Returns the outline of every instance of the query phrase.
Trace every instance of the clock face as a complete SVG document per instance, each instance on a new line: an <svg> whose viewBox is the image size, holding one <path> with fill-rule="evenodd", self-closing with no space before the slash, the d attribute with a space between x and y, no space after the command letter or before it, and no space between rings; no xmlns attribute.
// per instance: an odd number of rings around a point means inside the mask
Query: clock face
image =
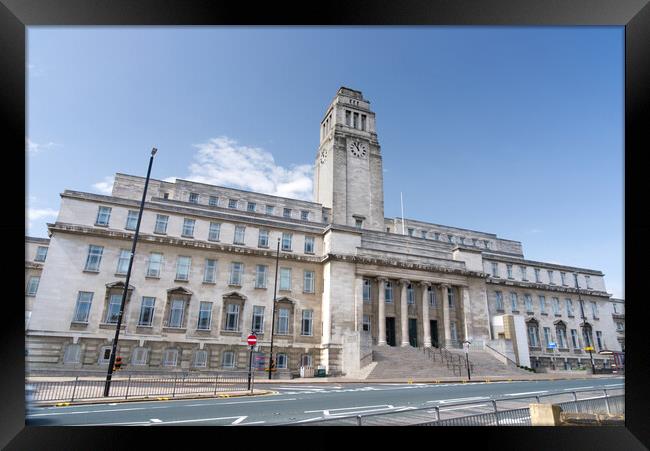
<svg viewBox="0 0 650 451"><path fill-rule="evenodd" d="M349 145L349 149L352 154L357 157L365 157L367 153L367 145L358 141L351 141Z"/></svg>

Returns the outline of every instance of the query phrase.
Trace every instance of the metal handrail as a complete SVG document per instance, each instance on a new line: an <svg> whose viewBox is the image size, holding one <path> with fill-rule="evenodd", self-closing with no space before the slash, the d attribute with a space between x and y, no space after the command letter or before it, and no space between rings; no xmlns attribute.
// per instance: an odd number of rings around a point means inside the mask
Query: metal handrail
<svg viewBox="0 0 650 451"><path fill-rule="evenodd" d="M444 404L443 408L475 404L479 402L487 403L490 402L493 404L495 412L504 412L497 410L497 402L502 401L509 401L521 399L529 399L534 398L539 402L542 397L547 397L556 396L564 394L569 395L573 395L574 401L578 401L577 397L577 393L587 392L602 391L604 396L589 399L605 399L611 396L619 396L609 394L607 390L619 390L624 388L624 384L621 384L621 388L616 388L612 387L606 388L595 388L577 389L570 391L559 391L545 394L511 397L502 397L498 398L488 397L484 399L478 399L471 401L466 401ZM361 426L361 418L374 417L399 414L403 412L397 411L389 411L387 412L382 412L363 414L353 414L346 416L339 416L329 419L323 419L313 422L316 423L322 421L332 421L353 418L357 418L357 424ZM414 408L408 410L402 413L410 413L428 410L436 410L436 421L440 421L440 405L433 405L428 407ZM286 423L286 425L291 425L295 423Z"/></svg>
<svg viewBox="0 0 650 451"><path fill-rule="evenodd" d="M484 346L490 349L500 355L506 358L507 361L513 365L517 367L519 367L519 366L515 361L511 359L506 355L502 353L496 349L487 344L484 344Z"/></svg>

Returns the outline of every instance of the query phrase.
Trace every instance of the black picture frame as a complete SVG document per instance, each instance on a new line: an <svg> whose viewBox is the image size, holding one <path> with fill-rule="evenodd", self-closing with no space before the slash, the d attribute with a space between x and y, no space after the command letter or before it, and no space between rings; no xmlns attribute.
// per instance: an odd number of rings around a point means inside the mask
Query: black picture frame
<svg viewBox="0 0 650 451"><path fill-rule="evenodd" d="M15 214L6 213L2 226L4 240L16 256L24 255L24 222L19 211L25 211L15 188L27 170L25 156L20 149L25 146L25 99L26 27L40 25L62 26L81 25L371 25L410 25L625 26L625 235L626 339L626 427L576 428L476 428L466 431L456 428L417 428L417 437L408 439L406 430L389 428L349 428L344 431L361 437L348 439L338 434L320 434L328 429L292 428L280 437L273 431L261 428L256 435L249 430L201 427L183 428L120 428L24 427L24 329L23 288L17 289L24 276L13 257L4 274L14 289L4 303L13 305L11 320L3 323L0 353L3 370L0 445L9 449L97 449L132 448L141 436L152 447L151 440L164 440L163 446L218 446L226 436L236 438L241 446L336 448L342 446L379 446L391 439L406 440L412 446L440 446L448 440L446 446L463 447L475 439L474 446L504 449L642 449L650 443L650 430L647 425L649 398L645 376L648 372L649 353L641 322L647 317L648 303L641 294L649 239L650 221L644 217L646 208L645 155L648 150L648 126L641 116L649 111L650 51L650 8L647 0L575 0L570 2L530 0L416 0L392 1L350 0L298 5L269 2L252 5L243 2L221 3L204 0L130 1L125 0L0 0L0 95L2 122L6 127L4 158L16 183L6 183L6 198Z"/></svg>

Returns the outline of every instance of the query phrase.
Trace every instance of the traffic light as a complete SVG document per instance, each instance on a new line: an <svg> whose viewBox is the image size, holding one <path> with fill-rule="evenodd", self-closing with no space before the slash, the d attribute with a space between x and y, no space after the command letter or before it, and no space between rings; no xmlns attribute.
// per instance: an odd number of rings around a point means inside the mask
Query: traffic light
<svg viewBox="0 0 650 451"><path fill-rule="evenodd" d="M119 356L118 355L115 359L114 366L114 371L120 370L122 365L122 358Z"/></svg>

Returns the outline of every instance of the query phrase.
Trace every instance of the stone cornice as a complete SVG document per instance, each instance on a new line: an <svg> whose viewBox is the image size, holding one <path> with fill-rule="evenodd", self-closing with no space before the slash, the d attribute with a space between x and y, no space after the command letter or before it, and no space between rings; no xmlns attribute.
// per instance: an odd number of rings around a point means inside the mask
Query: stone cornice
<svg viewBox="0 0 650 451"><path fill-rule="evenodd" d="M28 269L38 269L42 270L43 268L43 264L30 261L25 261L25 268Z"/></svg>
<svg viewBox="0 0 650 451"><path fill-rule="evenodd" d="M521 288L535 289L560 293L578 294L587 296L610 297L609 293L600 291L584 289L579 290L574 288L530 282L525 282L503 279L495 279L489 276L488 275L486 282L490 284L506 286L511 286Z"/></svg>
<svg viewBox="0 0 650 451"><path fill-rule="evenodd" d="M432 272L436 272L481 278L487 278L489 274L485 273L462 269L451 268L435 265L428 265L409 262L405 262L394 260L351 255L336 254L330 253L323 258L322 262L335 261L340 261L359 264L384 266L391 267Z"/></svg>
<svg viewBox="0 0 650 451"><path fill-rule="evenodd" d="M569 266L549 263L536 261L520 258L510 257L492 252L484 252L484 260L491 261L496 261L504 263L510 263L522 265L536 266L547 269L556 270L564 270L568 272L578 272L591 275L604 276L604 274L600 271L589 269Z"/></svg>
<svg viewBox="0 0 650 451"><path fill-rule="evenodd" d="M276 254L274 250L265 250L227 244L215 243L198 240L192 240L140 233L138 239L138 243L159 244L178 247L216 251L235 254L242 254L263 257L275 258ZM48 224L48 228L53 232L58 232L100 237L100 238L133 241L133 234L121 231L106 229L102 229L58 222L54 224ZM313 263L320 263L322 260L318 257L307 256L291 253L285 253L281 252L279 258L283 260L292 260Z"/></svg>
<svg viewBox="0 0 650 451"><path fill-rule="evenodd" d="M180 215L196 217L200 219L217 219L235 223L250 224L315 234L323 234L328 224L303 221L295 219L265 215L261 213L246 212L222 207L212 207L205 205L190 204L186 202L154 198L152 200L145 202L145 210L167 213L175 213ZM60 196L75 199L91 201L139 209L140 201L88 193L65 190Z"/></svg>

